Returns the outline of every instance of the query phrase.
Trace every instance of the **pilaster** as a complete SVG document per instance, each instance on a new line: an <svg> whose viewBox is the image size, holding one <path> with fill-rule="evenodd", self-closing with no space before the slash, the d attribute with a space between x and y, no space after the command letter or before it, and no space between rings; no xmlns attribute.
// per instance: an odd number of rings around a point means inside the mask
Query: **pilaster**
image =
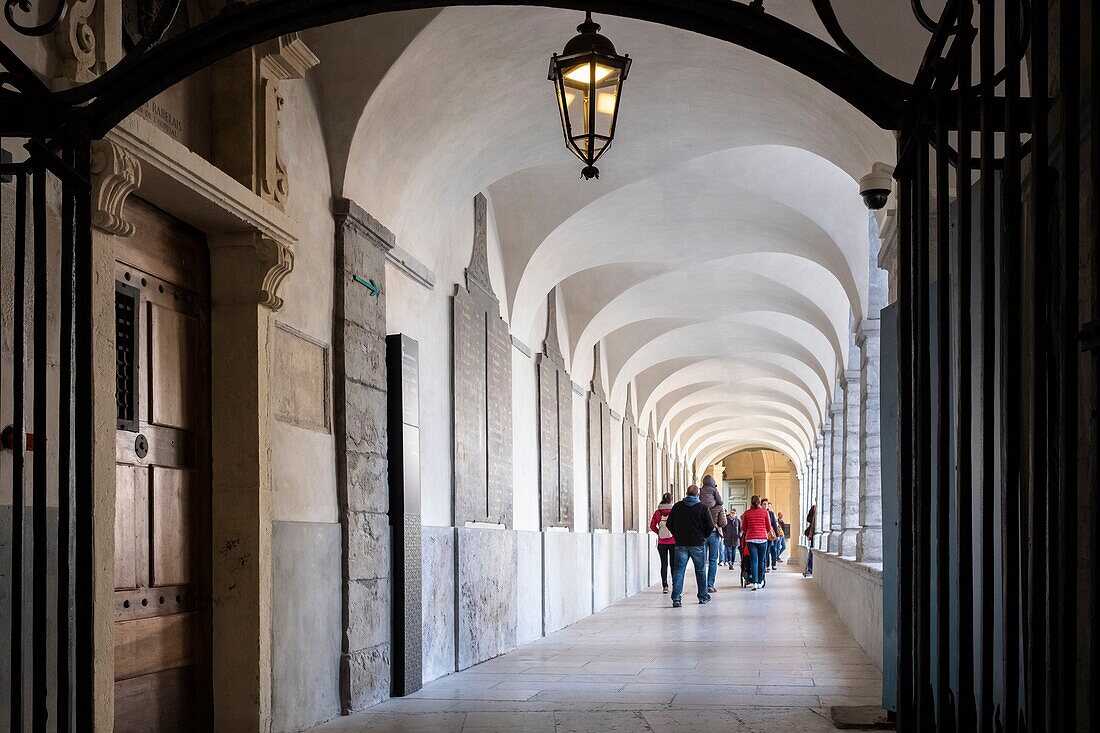
<svg viewBox="0 0 1100 733"><path fill-rule="evenodd" d="M845 557L854 557L856 552L856 541L859 531L860 479L861 462L860 449L861 438L860 417L861 404L860 371L854 369L845 371L844 427L843 490L839 554ZM858 358L854 353L851 364Z"/></svg>
<svg viewBox="0 0 1100 733"><path fill-rule="evenodd" d="M831 452L828 458L830 465L830 476L828 517L830 530L828 550L834 553L839 552L842 528L844 469L843 457L844 453L844 398L846 386L842 374L837 385L835 396L831 408Z"/></svg>
<svg viewBox="0 0 1100 733"><path fill-rule="evenodd" d="M880 423L880 322L877 318L862 321L858 338L861 355L861 405L860 480L859 522L861 526L856 542L856 559L861 562L881 562L883 558L881 476Z"/></svg>

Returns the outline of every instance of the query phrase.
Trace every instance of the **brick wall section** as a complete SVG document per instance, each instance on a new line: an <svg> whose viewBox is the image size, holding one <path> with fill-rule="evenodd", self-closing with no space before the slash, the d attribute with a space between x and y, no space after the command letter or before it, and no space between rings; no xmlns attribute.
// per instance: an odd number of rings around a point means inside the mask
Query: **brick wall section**
<svg viewBox="0 0 1100 733"><path fill-rule="evenodd" d="M384 287L386 253L394 246L394 235L351 200L340 198L334 200L335 236L333 339L333 391L339 506L343 535L343 633L341 656L341 704L345 713L362 709L389 697L391 674L389 603L389 511L387 461L386 320L384 291L375 298L354 276L370 279Z"/></svg>

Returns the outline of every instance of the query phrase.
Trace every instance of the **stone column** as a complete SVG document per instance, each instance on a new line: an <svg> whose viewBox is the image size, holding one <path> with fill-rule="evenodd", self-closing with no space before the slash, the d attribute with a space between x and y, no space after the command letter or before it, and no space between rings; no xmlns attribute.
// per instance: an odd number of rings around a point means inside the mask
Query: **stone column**
<svg viewBox="0 0 1100 733"><path fill-rule="evenodd" d="M843 379L839 379L831 409L831 452L827 458L830 464L830 484L829 488L830 504L828 514L830 526L828 550L833 553L839 553L841 533L843 527L842 518L843 506L842 502L844 479L843 465L844 437L844 386Z"/></svg>
<svg viewBox="0 0 1100 733"><path fill-rule="evenodd" d="M880 439L880 322L877 318L862 321L858 341L861 352L861 409L860 482L859 521L861 525L856 544L856 559L861 562L882 562L882 545L881 466Z"/></svg>
<svg viewBox="0 0 1100 733"><path fill-rule="evenodd" d="M841 523L842 527L839 554L845 557L856 557L856 542L860 527L860 484L861 462L860 446L862 438L860 415L861 406L860 371L855 369L845 371L844 430L844 475ZM853 353L849 363L858 363L858 353Z"/></svg>
<svg viewBox="0 0 1100 733"><path fill-rule="evenodd" d="M816 489L817 501L820 512L826 498L823 469L824 465L823 457L824 453L824 429L822 426L815 443L814 466L814 480ZM815 549L825 549L827 529L823 522L818 521L814 545Z"/></svg>
<svg viewBox="0 0 1100 733"><path fill-rule="evenodd" d="M373 705L389 696L391 676L390 613L405 610L390 608L390 537L389 516L386 336L385 299L373 294L356 279L368 276L384 288L385 256L394 243L393 234L353 202L342 198L333 201L335 223L333 385L337 484L344 549L342 581L344 631L340 659L341 708L345 714Z"/></svg>
<svg viewBox="0 0 1100 733"><path fill-rule="evenodd" d="M823 440L822 445L821 483L822 487L822 503L819 507L818 514L818 519L822 532L822 548L828 548L830 541L831 530L830 521L831 514L830 509L831 502L832 468L829 458L833 449L833 432L832 417L827 417L822 429Z"/></svg>

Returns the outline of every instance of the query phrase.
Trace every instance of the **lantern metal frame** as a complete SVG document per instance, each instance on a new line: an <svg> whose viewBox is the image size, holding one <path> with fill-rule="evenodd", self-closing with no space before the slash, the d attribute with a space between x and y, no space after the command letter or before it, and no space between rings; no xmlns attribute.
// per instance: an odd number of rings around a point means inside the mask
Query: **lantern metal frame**
<svg viewBox="0 0 1100 733"><path fill-rule="evenodd" d="M599 33L601 26L593 21L589 11L585 21L577 27L578 34L566 44L562 54L552 54L547 78L553 82L566 144L572 153L586 165L581 174L586 179L599 178L599 171L595 164L610 147L614 139L621 102L623 84L627 78L632 61L629 55L619 55L611 41ZM597 132L599 116L608 114L599 110L599 99L609 93L615 101L605 135ZM582 95L581 108L584 130L577 134L570 112L570 91L574 94ZM588 69L587 80L573 80L569 73L586 65ZM612 70L602 78L597 75L600 67Z"/></svg>

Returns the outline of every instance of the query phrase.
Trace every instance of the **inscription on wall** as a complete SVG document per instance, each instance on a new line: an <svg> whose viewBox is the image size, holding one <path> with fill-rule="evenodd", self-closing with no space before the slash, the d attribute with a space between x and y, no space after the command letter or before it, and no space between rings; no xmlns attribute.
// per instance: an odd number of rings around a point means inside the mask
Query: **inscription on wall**
<svg viewBox="0 0 1100 733"><path fill-rule="evenodd" d="M275 385L273 401L273 410L277 420L312 430L327 432L330 427L329 406L328 347L276 320L274 332L273 367Z"/></svg>
<svg viewBox="0 0 1100 733"><path fill-rule="evenodd" d="M589 509L590 525L591 529L611 529L611 467L610 463L611 423L610 412L602 382L601 370L600 345L598 341L594 347L594 357L593 376L587 401L588 461L589 489Z"/></svg>
<svg viewBox="0 0 1100 733"><path fill-rule="evenodd" d="M653 418L651 413L648 433L645 440L646 460L646 483L649 500L649 505L644 515L648 515L660 502L662 489L658 482L657 459L657 454Z"/></svg>
<svg viewBox="0 0 1100 733"><path fill-rule="evenodd" d="M512 485L511 340L507 325L499 316L499 304L489 281L487 254L487 201L481 193L474 198L474 244L470 262L466 270L466 287L457 286L453 302L453 355L455 524L461 527L470 521L510 525L512 518Z"/></svg>
<svg viewBox="0 0 1100 733"><path fill-rule="evenodd" d="M622 423L622 445L623 455L622 478L623 493L624 531L636 531L638 527L637 523L638 505L638 431L633 412L629 386L627 392L627 400Z"/></svg>
<svg viewBox="0 0 1100 733"><path fill-rule="evenodd" d="M572 430L572 387L560 350L556 324L556 292L552 290L548 297L548 322L542 352L537 359L539 435L540 489L541 521L542 527L560 527L573 528L573 453Z"/></svg>

